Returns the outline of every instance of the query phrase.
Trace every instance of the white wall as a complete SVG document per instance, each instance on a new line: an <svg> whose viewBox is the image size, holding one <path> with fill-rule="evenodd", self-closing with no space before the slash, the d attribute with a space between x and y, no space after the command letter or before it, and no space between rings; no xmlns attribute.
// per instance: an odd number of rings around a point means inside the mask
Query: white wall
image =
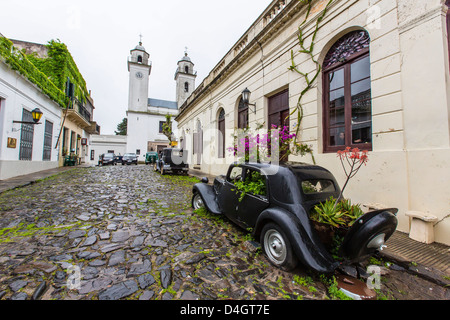
<svg viewBox="0 0 450 320"><path fill-rule="evenodd" d="M118 135L90 135L89 147L88 162L97 166L100 155L106 153L110 150L113 150L116 155L122 155L126 153L127 137ZM91 161L90 157L92 149L94 152L94 159Z"/></svg>
<svg viewBox="0 0 450 320"><path fill-rule="evenodd" d="M176 121L173 120L177 110L175 110L164 108L148 108L150 113L139 113L128 111L127 114L128 119L127 134L128 138L127 143L127 152L134 153L139 149L141 155L139 160L143 160L143 156L147 151L148 142L152 142L164 144L168 144L168 139L163 133L159 133L159 125L160 121L166 121L165 114L171 113L173 122L172 127L175 137L178 137L178 125Z"/></svg>
<svg viewBox="0 0 450 320"><path fill-rule="evenodd" d="M6 179L12 177L57 167L59 150L54 148L60 130L61 112L60 106L45 95L34 85L19 74L12 70L2 61L0 61L0 97L1 101L0 118L0 179ZM40 124L34 126L34 131L32 155L32 161L20 161L19 157L21 130L21 124L14 124L13 120L22 121L22 113L24 108L30 111L38 107L43 113ZM53 123L53 127L51 157L51 161L43 161L43 152L45 121L47 120ZM7 137L18 139L16 148L7 148Z"/></svg>

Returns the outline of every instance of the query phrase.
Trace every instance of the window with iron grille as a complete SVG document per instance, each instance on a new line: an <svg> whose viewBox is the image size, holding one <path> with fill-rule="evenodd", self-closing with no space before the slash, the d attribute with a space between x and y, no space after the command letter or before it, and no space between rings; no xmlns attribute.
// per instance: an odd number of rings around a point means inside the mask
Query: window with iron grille
<svg viewBox="0 0 450 320"><path fill-rule="evenodd" d="M44 143L43 154L43 161L50 161L51 159L51 147L52 141L53 127L53 123L46 120L45 123Z"/></svg>
<svg viewBox="0 0 450 320"><path fill-rule="evenodd" d="M19 160L24 160L31 161L32 159L33 138L34 132L34 125L22 123L21 128L21 138L20 143ZM33 120L31 112L25 109L23 109L22 121L29 122L33 122Z"/></svg>

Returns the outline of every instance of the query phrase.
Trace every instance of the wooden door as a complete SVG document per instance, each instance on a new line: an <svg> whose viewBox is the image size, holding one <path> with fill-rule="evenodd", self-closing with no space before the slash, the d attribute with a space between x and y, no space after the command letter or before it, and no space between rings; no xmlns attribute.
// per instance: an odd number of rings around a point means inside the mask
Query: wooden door
<svg viewBox="0 0 450 320"><path fill-rule="evenodd" d="M269 131L272 125L283 128L283 126L287 126L289 129L289 94L288 90L285 90L269 98L268 105L268 119ZM287 151L280 153L280 158L283 161L287 161L287 157L285 155Z"/></svg>

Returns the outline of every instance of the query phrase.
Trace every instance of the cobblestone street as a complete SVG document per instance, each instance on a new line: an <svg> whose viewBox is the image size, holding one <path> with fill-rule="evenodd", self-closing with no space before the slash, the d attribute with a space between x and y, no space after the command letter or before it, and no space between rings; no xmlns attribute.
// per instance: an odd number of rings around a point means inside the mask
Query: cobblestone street
<svg viewBox="0 0 450 320"><path fill-rule="evenodd" d="M194 213L191 208L192 185L199 180L194 177L162 175L154 172L149 165L76 168L25 187L0 194L0 299L7 300L39 299L76 300L83 299L184 300L229 299L244 300L259 299L336 299L332 283L319 275L310 273L300 267L292 272L285 272L271 266L248 234L224 218L205 214ZM402 271L393 264L381 264L382 282L378 297L389 299L450 299L448 290Z"/></svg>

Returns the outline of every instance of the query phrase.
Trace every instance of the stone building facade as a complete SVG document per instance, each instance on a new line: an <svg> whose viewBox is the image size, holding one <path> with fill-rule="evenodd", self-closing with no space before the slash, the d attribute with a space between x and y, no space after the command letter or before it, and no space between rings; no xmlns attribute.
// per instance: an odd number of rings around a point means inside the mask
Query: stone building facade
<svg viewBox="0 0 450 320"><path fill-rule="evenodd" d="M179 133L190 152L190 166L211 174L224 174L228 166L236 158L226 149L234 145L232 136L236 128L247 125L251 128L263 123L266 129L272 124L288 124L292 133L299 122L296 110L300 96L303 110L298 140L312 147L315 161L330 170L342 185L346 179L336 152L347 146L369 150L369 161L350 182L344 194L355 203L398 208L399 230L408 233L415 223L417 214L431 232L435 241L450 244L449 192L450 170L450 120L449 49L447 17L448 8L444 0L411 1L407 0L316 0L310 1L274 0L220 61L182 106L177 119ZM256 106L242 104L241 93L246 87L252 92L250 103ZM314 42L312 57L300 49L299 26L304 46L308 48ZM317 77L309 90L304 76L294 71L294 66L311 80L317 72ZM312 162L311 157L290 155L289 161Z"/></svg>

